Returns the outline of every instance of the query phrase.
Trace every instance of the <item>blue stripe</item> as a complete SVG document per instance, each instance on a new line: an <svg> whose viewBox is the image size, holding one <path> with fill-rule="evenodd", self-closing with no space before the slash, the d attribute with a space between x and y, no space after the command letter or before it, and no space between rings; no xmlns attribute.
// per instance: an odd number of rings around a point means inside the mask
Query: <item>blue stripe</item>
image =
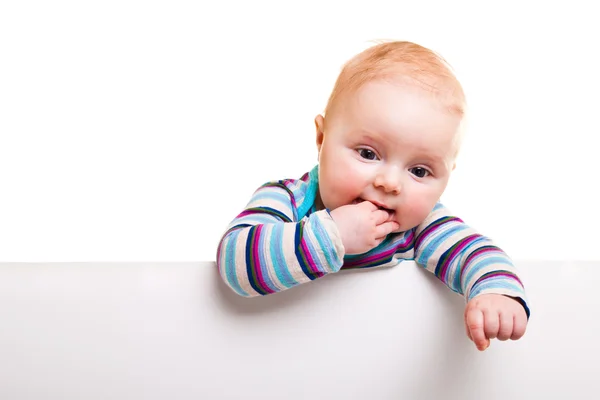
<svg viewBox="0 0 600 400"><path fill-rule="evenodd" d="M456 224L445 231L444 232L440 232L442 226L437 227L433 232L428 235L435 236L424 249L421 245L420 255L417 261L422 264L427 264L429 259L432 255L443 242L447 240L448 237L457 232L467 229L465 225ZM426 240L430 240L427 237Z"/></svg>
<svg viewBox="0 0 600 400"><path fill-rule="evenodd" d="M449 266L447 273L450 275L452 272L453 276L452 286L451 289L460 294L464 294L461 281L461 272L463 265L464 260L467 258L469 253L472 253L471 248L479 245L477 244L483 241L487 241L486 237L479 236L462 249L462 251L458 253ZM447 279L448 283L451 280ZM474 251L478 249L472 250Z"/></svg>
<svg viewBox="0 0 600 400"><path fill-rule="evenodd" d="M491 278L488 280L486 280L476 285L471 291L469 298L469 300L476 296L483 291L487 289L491 289L495 290L500 289L505 289L513 291L518 294L522 295L523 291L520 285L515 281L502 276Z"/></svg>
<svg viewBox="0 0 600 400"><path fill-rule="evenodd" d="M237 219L236 222L236 226L238 226L237 224L244 224L248 226L253 226L259 224L272 223L277 222L273 216L262 214L255 214L247 216Z"/></svg>
<svg viewBox="0 0 600 400"><path fill-rule="evenodd" d="M271 233L271 240L270 253L274 269L279 280L287 289L298 284L298 283L293 277L289 270L283 250L283 243L285 224L274 224Z"/></svg>
<svg viewBox="0 0 600 400"><path fill-rule="evenodd" d="M277 191L268 192L264 189L263 191L257 192L252 198L250 202L251 203L255 201L264 199L271 200L275 200L280 202L283 206L289 207L290 202L290 198L288 193L276 192Z"/></svg>
<svg viewBox="0 0 600 400"><path fill-rule="evenodd" d="M243 211L255 211L255 212L238 218L234 220L235 226L237 226L241 224L254 225L269 223L282 222L292 222L283 212L267 207L257 207L255 208L249 208Z"/></svg>
<svg viewBox="0 0 600 400"><path fill-rule="evenodd" d="M474 275L478 274L481 269L487 266L494 264L499 264L512 266L512 263L505 257L497 255L495 256L489 253L485 253L475 259L478 261L470 263L469 269L465 277L465 282L470 282Z"/></svg>
<svg viewBox="0 0 600 400"><path fill-rule="evenodd" d="M318 256L316 256L317 252L318 252L310 236L305 234L304 241L309 253L314 261L317 265L317 271L324 272L319 260ZM313 232L314 235L318 237L318 233L314 232L315 224L313 224L314 218L309 218L310 228Z"/></svg>
<svg viewBox="0 0 600 400"><path fill-rule="evenodd" d="M262 206L257 207L253 207L245 209L244 211L255 211L256 213L247 216L254 215L261 215L263 212L271 216L271 221L276 221L279 219L285 222L291 222L290 218L282 211L270 207Z"/></svg>
<svg viewBox="0 0 600 400"><path fill-rule="evenodd" d="M315 213L310 218L311 223L316 238L319 244L320 248L324 255L326 259L328 265L332 271L339 271L343 263L343 258L340 258L335 251L335 247L328 233L324 227L320 219Z"/></svg>
<svg viewBox="0 0 600 400"><path fill-rule="evenodd" d="M415 239L416 237L415 232L416 228L412 228L412 229L401 233L394 236L392 241L394 249L394 254L403 254L410 251L414 249ZM414 252L412 257L408 257L402 259L407 260L415 261ZM409 240L411 234L413 235L413 239Z"/></svg>
<svg viewBox="0 0 600 400"><path fill-rule="evenodd" d="M241 230L237 230L232 232L226 237L227 243L225 251L225 258L224 262L226 275L227 280L230 286L235 292L242 296L248 297L250 295L242 289L238 281L237 276L235 269L236 264L235 251L234 243L236 242Z"/></svg>
<svg viewBox="0 0 600 400"><path fill-rule="evenodd" d="M307 214L311 207L315 202L316 194L318 186L318 164L309 173L309 179L307 183L308 185L304 194L304 197L301 204L298 206L297 215L298 220L301 220Z"/></svg>
<svg viewBox="0 0 600 400"><path fill-rule="evenodd" d="M441 280L447 282L447 286L453 291L462 295L463 294L462 287L460 280L460 267L456 267L459 262L461 253L459 253L450 263L447 270L447 277L440 277ZM450 276L453 277L451 285L450 283L450 279L446 279ZM442 255L441 259L444 257Z"/></svg>

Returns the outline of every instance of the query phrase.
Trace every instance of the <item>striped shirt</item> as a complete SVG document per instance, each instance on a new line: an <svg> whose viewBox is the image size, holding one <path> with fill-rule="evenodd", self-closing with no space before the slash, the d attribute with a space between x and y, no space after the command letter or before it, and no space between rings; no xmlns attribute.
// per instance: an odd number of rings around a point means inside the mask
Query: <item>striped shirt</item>
<svg viewBox="0 0 600 400"><path fill-rule="evenodd" d="M350 269L394 266L405 260L412 260L432 273L454 292L464 296L467 301L478 295L492 293L510 296L520 301L529 316L529 312L524 287L510 258L488 238L480 234L453 215L441 203L437 203L426 219L418 226L408 231L390 234L381 244L366 253L346 256L338 229L328 210L316 210L315 200L318 187L318 165L298 179L288 179L269 182L258 188L243 211L230 223L220 241L217 251L217 265L222 278L233 291L242 296L253 297L279 292L341 270Z"/></svg>

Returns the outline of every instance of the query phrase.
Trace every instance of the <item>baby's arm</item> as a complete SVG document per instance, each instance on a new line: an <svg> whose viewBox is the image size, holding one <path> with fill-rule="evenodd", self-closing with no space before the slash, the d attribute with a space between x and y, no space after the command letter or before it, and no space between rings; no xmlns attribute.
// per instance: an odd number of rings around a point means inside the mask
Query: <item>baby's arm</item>
<svg viewBox="0 0 600 400"><path fill-rule="evenodd" d="M465 316L467 334L482 351L489 343L489 339L497 337L503 340L510 338L517 339L523 334L529 313L524 287L510 258L488 238L478 233L458 218L454 216L443 205L438 204L424 222L416 228L415 243L415 260L441 280L454 291L463 295L467 301Z"/></svg>
<svg viewBox="0 0 600 400"><path fill-rule="evenodd" d="M282 291L297 285L308 282L330 273L339 271L343 263L344 250L338 230L327 210L315 212L299 221L296 214L295 200L292 192L282 183L273 182L262 186L254 194L245 209L232 222L219 242L216 259L220 274L227 285L239 295L247 297L259 296Z"/></svg>

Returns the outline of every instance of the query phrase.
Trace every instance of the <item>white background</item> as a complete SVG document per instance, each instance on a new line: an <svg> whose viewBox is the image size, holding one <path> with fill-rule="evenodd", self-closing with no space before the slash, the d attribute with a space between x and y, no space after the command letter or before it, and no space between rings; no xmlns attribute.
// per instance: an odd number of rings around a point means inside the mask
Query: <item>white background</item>
<svg viewBox="0 0 600 400"><path fill-rule="evenodd" d="M412 40L440 52L453 65L464 86L470 105L469 130L457 169L443 200L448 206L519 259L596 259L598 162L600 70L597 39L600 34L592 2L504 1L500 3L455 1L282 2L270 1L84 1L3 1L0 6L0 261L179 261L214 260L216 245L225 226L244 206L255 188L269 179L297 178L316 163L313 117L322 111L342 63L377 39Z"/></svg>
<svg viewBox="0 0 600 400"><path fill-rule="evenodd" d="M485 352L479 352L466 336L463 319L465 301L435 277L412 262L403 262L398 267L361 271L343 271L277 294L249 299L238 296L223 284L213 263L5 263L0 270L0 398L10 400L54 399L67 400L195 400L199 399L312 400L338 399L411 400L597 400L600 389L598 370L600 325L596 317L600 304L596 286L600 278L599 261L525 261L519 264L526 279L532 312L525 336L518 341L493 341Z"/></svg>

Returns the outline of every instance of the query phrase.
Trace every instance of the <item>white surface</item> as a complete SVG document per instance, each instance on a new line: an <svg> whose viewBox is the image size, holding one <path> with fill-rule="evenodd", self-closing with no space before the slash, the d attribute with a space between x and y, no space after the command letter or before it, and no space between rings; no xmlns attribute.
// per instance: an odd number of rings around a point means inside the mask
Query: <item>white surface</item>
<svg viewBox="0 0 600 400"><path fill-rule="evenodd" d="M467 139L444 202L469 223L497 241L512 257L523 259L597 259L595 227L600 225L600 215L596 210L600 120L597 116L600 87L600 58L597 53L600 26L595 2L587 0L565 2L506 0L499 3L468 0L393 0L347 1L307 0L302 2L229 0L213 1L181 0L31 1L0 1L0 261L179 261L214 260L218 237L259 185L270 179L297 178L317 161L313 118L322 111L342 63L377 39L413 40L437 50L451 62L465 87L471 110Z"/></svg>
<svg viewBox="0 0 600 400"><path fill-rule="evenodd" d="M222 284L212 263L112 264L0 264L0 398L4 400L185 399L447 399L475 400L526 399L597 399L600 388L598 379L600 356L598 319L600 263L519 262L531 297L532 317L526 336L518 342L494 342L487 352L479 353L465 336L462 323L463 301L426 272L409 262L392 269L339 273L273 296L251 299L238 298Z"/></svg>

